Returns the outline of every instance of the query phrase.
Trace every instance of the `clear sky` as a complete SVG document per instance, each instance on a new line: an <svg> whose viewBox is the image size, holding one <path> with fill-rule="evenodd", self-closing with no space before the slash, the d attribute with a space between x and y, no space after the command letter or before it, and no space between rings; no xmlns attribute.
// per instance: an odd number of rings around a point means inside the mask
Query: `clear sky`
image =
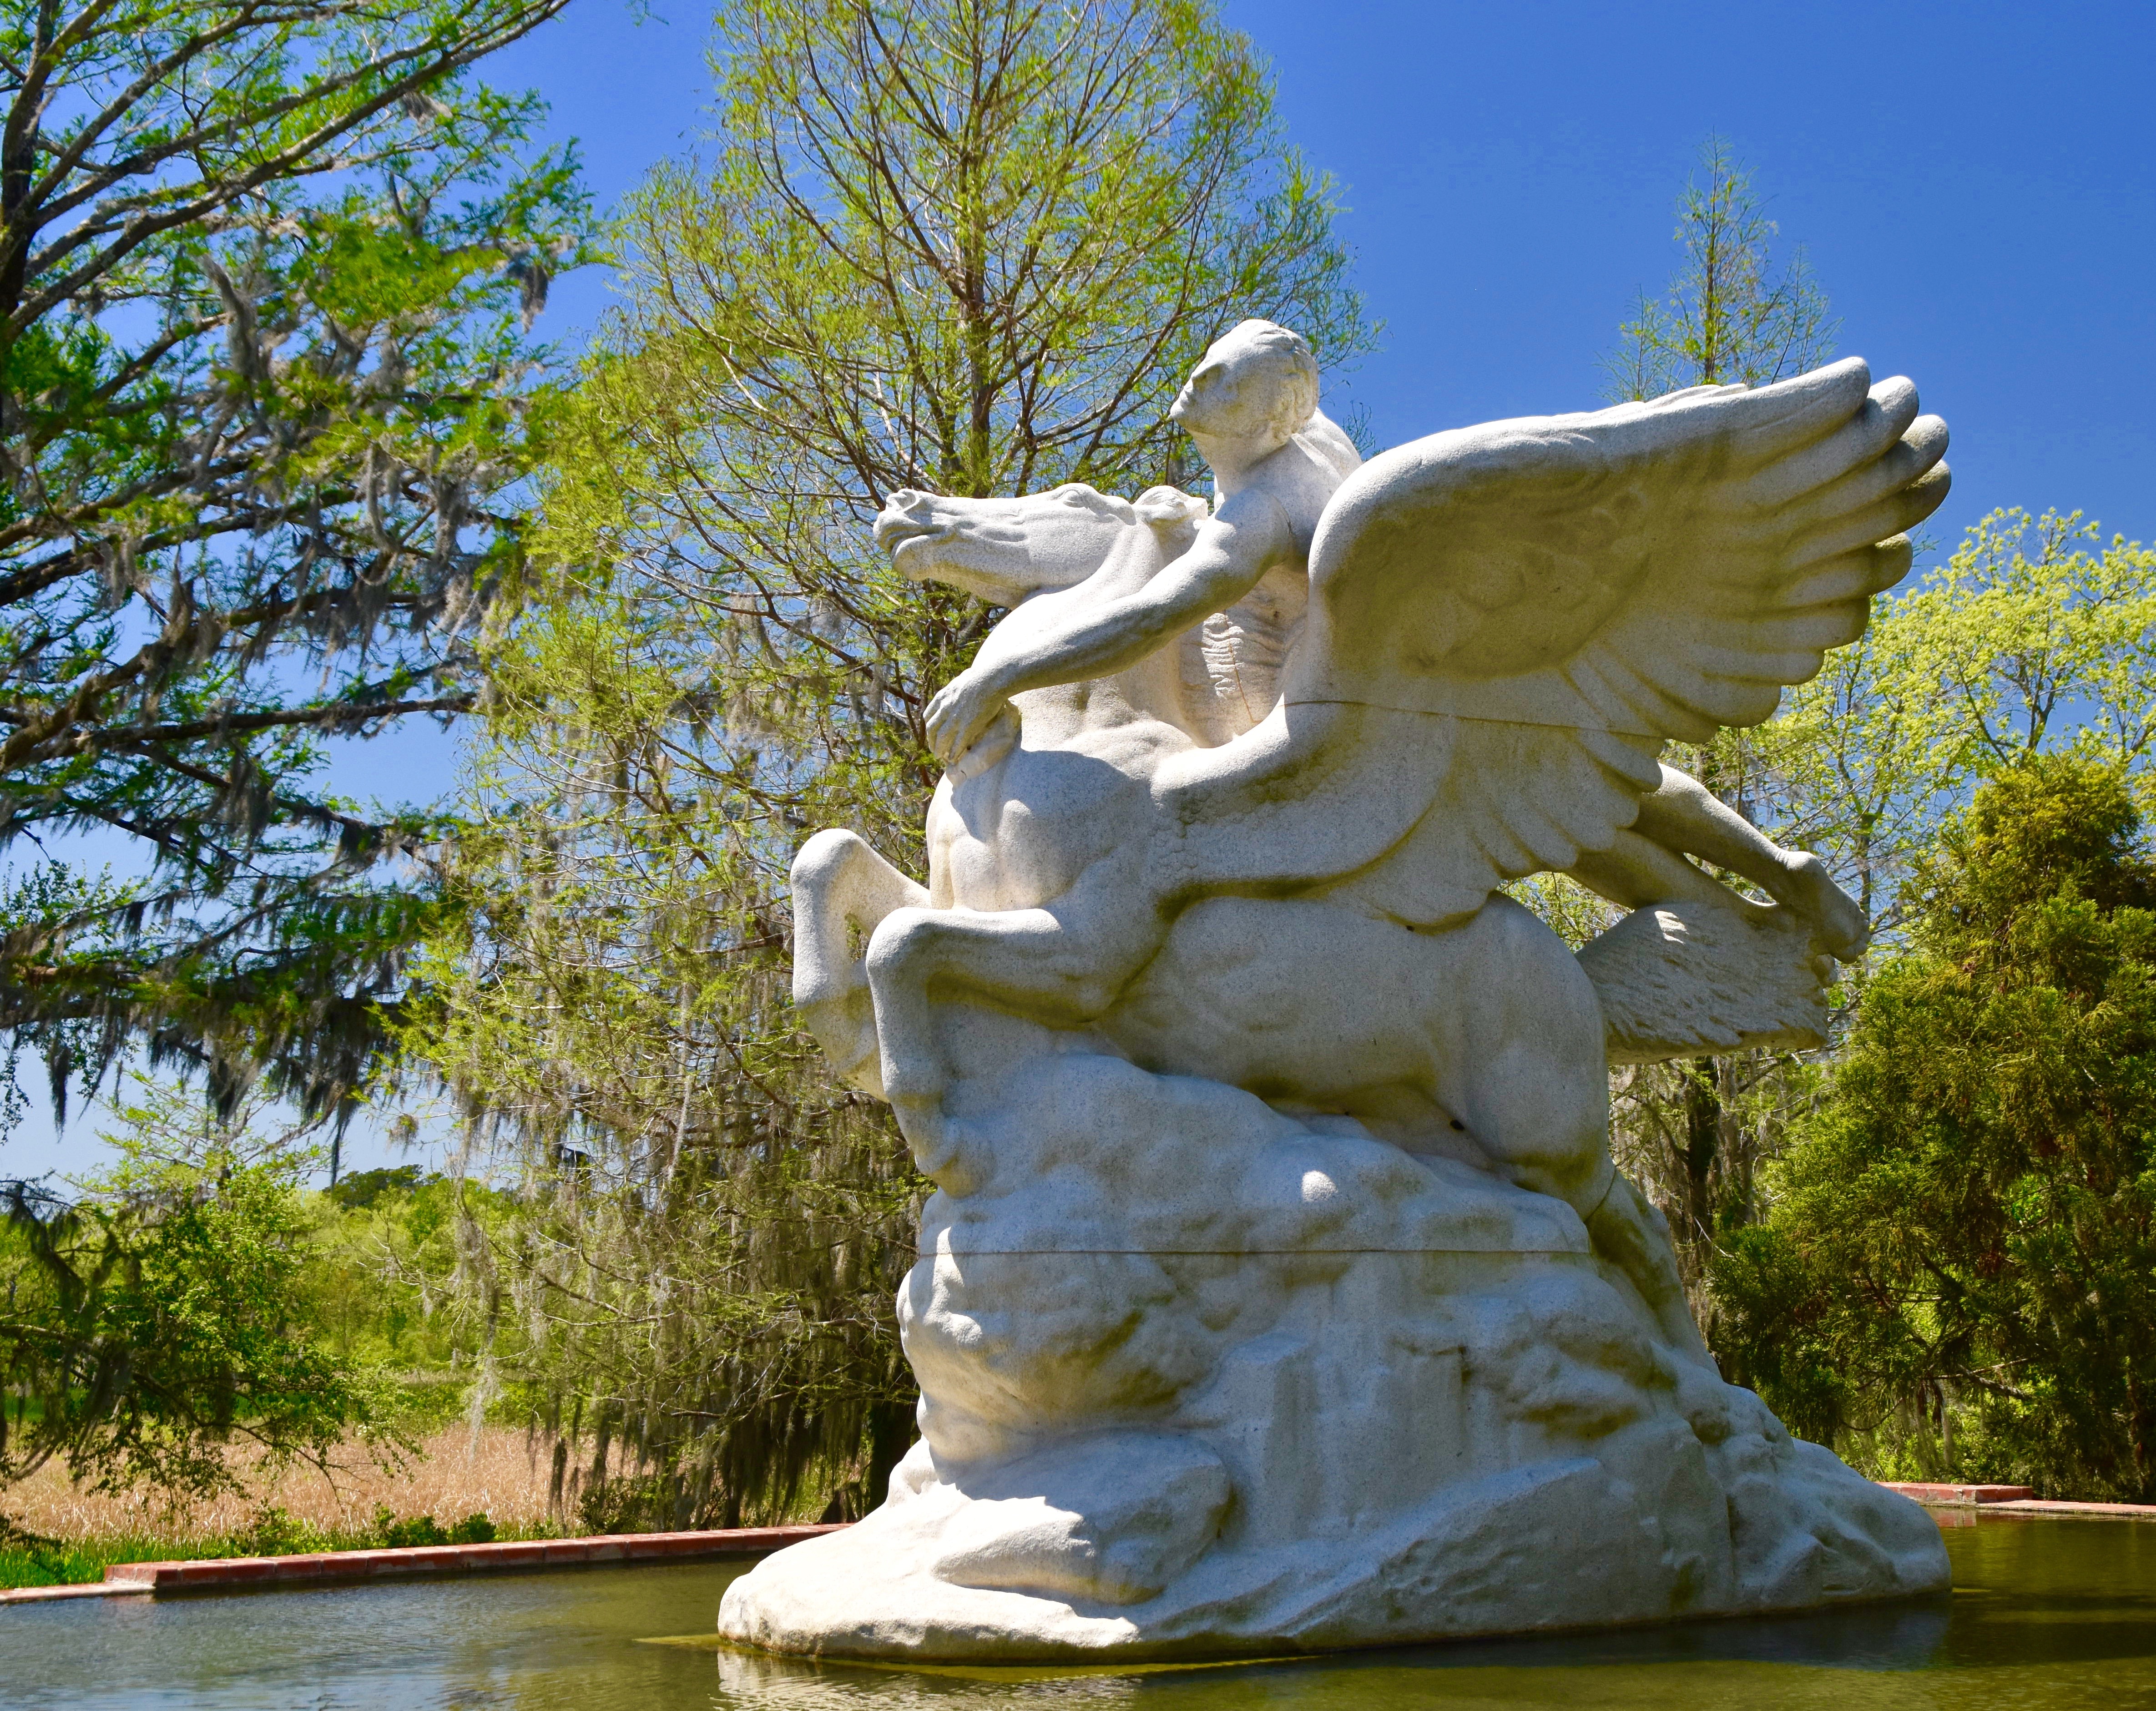
<svg viewBox="0 0 2156 1711"><path fill-rule="evenodd" d="M1703 137L1719 131L1753 169L1787 243L1803 243L1843 325L1840 350L1916 378L1926 404L1952 424L1956 490L1933 528L1946 542L1994 506L2078 509L2138 539L2156 535L2156 148L2150 141L2156 6L2140 4L1566 4L1228 0L1225 14L1272 59L1291 138L1342 182L1359 282L1385 330L1383 351L1329 389L1328 401L1365 403L1380 444L1492 417L1594 406L1601 356L1640 288L1661 289L1675 267L1672 204ZM552 102L552 134L578 140L593 192L611 204L658 159L695 150L711 124L704 6L662 0L639 16L621 0L574 0L563 16L494 62L491 81L539 89ZM351 794L423 799L451 783L454 743L422 731L342 747L336 776ZM40 1113L0 1154L0 1173L33 1172L81 1159L75 1128L57 1145ZM600 312L609 287L597 270L559 282L542 326L573 338Z"/></svg>
<svg viewBox="0 0 2156 1711"><path fill-rule="evenodd" d="M1342 183L1359 277L1386 344L1348 383L1387 444L1460 422L1595 404L1601 355L1639 288L1664 286L1674 266L1672 203L1703 137L1721 131L1753 167L1787 242L1803 242L1844 323L1840 351L1912 377L1953 428L1957 490L1937 528L1945 537L1995 504L2078 507L2136 537L2156 530L2156 7L2141 4L1580 4L1228 1L1225 14L1272 59L1291 137ZM702 8L666 0L641 24L619 0L575 0L562 18L497 61L494 75L547 92L558 133L579 137L595 190L610 201L657 158L694 146L709 123ZM564 281L550 315L561 327L587 321L606 295L603 279Z"/></svg>

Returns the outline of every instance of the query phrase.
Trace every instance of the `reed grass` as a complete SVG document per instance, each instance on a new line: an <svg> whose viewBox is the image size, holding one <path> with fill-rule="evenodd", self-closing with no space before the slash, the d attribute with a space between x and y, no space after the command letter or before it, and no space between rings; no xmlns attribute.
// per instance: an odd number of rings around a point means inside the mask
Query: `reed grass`
<svg viewBox="0 0 2156 1711"><path fill-rule="evenodd" d="M406 1522L429 1516L444 1529L469 1517L484 1516L499 1539L558 1536L563 1527L548 1507L552 1439L511 1429L442 1431L424 1441L421 1456L400 1471L381 1467L356 1445L336 1458L329 1473L295 1467L274 1480L251 1481L246 1497L227 1497L176 1511L153 1497L100 1495L75 1487L64 1468L53 1463L0 1495L0 1509L20 1530L50 1543L0 1542L0 1588L96 1580L110 1564L378 1546L384 1542L383 1513Z"/></svg>

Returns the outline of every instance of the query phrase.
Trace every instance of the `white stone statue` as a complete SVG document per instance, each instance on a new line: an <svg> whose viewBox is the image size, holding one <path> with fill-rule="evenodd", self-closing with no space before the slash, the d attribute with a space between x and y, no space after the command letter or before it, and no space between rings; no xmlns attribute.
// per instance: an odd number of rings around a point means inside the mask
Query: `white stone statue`
<svg viewBox="0 0 2156 1711"><path fill-rule="evenodd" d="M849 1080L890 1100L934 1195L899 1315L921 1392L921 1440L859 1526L775 1554L728 1590L721 1630L752 1646L840 1657L1134 1657L1323 1647L1799 1606L1943 1587L1946 1558L1928 1518L1784 1431L1755 1396L1723 1384L1688 1314L1664 1221L1609 1157L1607 1065L1820 1037L1823 982L1868 928L1815 857L1779 848L1656 756L1665 742L1763 721L1910 565L1906 531L1943 498L1945 426L1855 360L1763 389L1708 387L1589 414L1519 419L1430 436L1364 463L1317 408L1317 367L1296 334L1247 321L1209 350L1173 408L1215 474L1214 505L1161 487L1127 502L1079 486L1008 501L895 494L876 527L899 568L1013 609L928 711L929 739L949 769L930 809L925 888L842 830L813 837L795 864L796 1004ZM1538 871L1568 873L1632 912L1577 955L1500 886ZM1756 884L1772 902L1740 897L1691 857Z"/></svg>

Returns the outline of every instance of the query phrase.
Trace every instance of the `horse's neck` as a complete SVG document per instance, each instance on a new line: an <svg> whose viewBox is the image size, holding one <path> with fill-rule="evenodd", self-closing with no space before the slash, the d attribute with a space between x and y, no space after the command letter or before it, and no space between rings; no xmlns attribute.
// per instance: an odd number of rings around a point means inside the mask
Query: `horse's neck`
<svg viewBox="0 0 2156 1711"><path fill-rule="evenodd" d="M1192 737L1185 695L1183 638L1176 638L1120 673L1026 691L1012 698L1028 748L1062 747L1089 734L1142 725L1164 725ZM1158 537L1152 529L1141 525L1094 577L1079 587L1033 597L1044 601L1110 600L1141 588L1163 563ZM1024 623L1029 599L1015 609L1005 623Z"/></svg>

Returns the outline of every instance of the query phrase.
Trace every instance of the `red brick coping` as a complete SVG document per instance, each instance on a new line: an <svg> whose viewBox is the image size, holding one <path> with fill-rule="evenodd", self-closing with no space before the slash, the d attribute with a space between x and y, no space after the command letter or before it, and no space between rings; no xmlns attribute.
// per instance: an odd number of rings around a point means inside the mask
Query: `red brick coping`
<svg viewBox="0 0 2156 1711"><path fill-rule="evenodd" d="M359 1581L378 1578L553 1568L591 1564L692 1559L765 1554L841 1528L837 1525L803 1525L321 1553L268 1557L125 1564L109 1565L102 1582L0 1590L0 1604L171 1591ZM2036 1500L2029 1487L1882 1482L1889 1488L1931 1507L1983 1508L2010 1514L2104 1517L2156 1520L2156 1506Z"/></svg>
<svg viewBox="0 0 2156 1711"><path fill-rule="evenodd" d="M554 1568L582 1565L690 1559L764 1554L839 1529L834 1525L801 1525L330 1552L254 1558L118 1564L107 1566L104 1582L0 1591L0 1602L35 1601L60 1598L355 1581L389 1577Z"/></svg>
<svg viewBox="0 0 2156 1711"><path fill-rule="evenodd" d="M1962 1485L1942 1483L1881 1482L1888 1488L1922 1503L1933 1505L1986 1505L2034 1499L2034 1489L2023 1486L1994 1485Z"/></svg>
<svg viewBox="0 0 2156 1711"><path fill-rule="evenodd" d="M2156 1521L2156 1505L2035 1499L2030 1487L2015 1486L1971 1486L1907 1482L1883 1482L1887 1487L1931 1508L1982 1508L1989 1512L2010 1514L2103 1517Z"/></svg>

